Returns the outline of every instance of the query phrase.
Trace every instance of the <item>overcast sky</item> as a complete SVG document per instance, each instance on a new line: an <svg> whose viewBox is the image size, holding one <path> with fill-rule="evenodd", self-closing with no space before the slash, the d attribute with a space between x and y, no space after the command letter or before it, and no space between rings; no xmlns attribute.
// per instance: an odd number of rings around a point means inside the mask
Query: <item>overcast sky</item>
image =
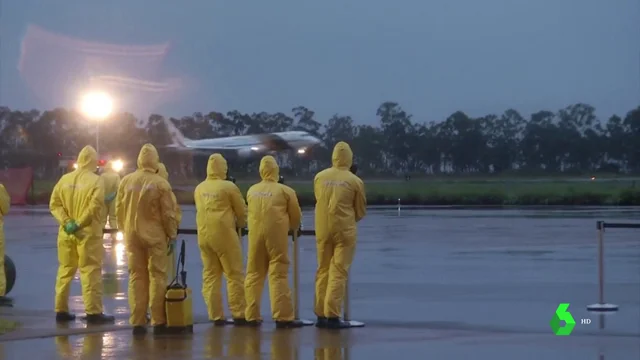
<svg viewBox="0 0 640 360"><path fill-rule="evenodd" d="M206 0L175 1L159 0L2 0L0 104L19 109L74 105L78 93L90 76L120 79L119 90L113 90L121 109L139 114L154 112L175 116L218 110L286 112L300 104L316 111L321 122L335 113L350 115L359 123L374 123L376 107L383 101L397 101L419 121L441 120L458 109L475 116L501 112L512 106L526 115L541 109L554 110L580 101L595 105L601 117L623 113L640 104L640 0L325 0L283 0L261 1ZM86 48L107 48L104 53L119 52L106 44L137 46L156 55L145 63L137 56L86 55Z"/></svg>

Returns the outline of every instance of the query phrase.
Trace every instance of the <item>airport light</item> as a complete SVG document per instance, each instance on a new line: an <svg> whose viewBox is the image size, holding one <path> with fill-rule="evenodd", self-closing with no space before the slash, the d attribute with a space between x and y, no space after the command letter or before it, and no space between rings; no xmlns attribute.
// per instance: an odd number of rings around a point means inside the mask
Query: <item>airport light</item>
<svg viewBox="0 0 640 360"><path fill-rule="evenodd" d="M298 154L305 154L306 150L303 148L297 150Z"/></svg>
<svg viewBox="0 0 640 360"><path fill-rule="evenodd" d="M86 118L96 122L96 150L99 156L100 153L99 146L99 136L100 122L107 118L113 112L113 101L110 95L105 92L99 91L90 91L83 95L80 100L80 111Z"/></svg>
<svg viewBox="0 0 640 360"><path fill-rule="evenodd" d="M118 159L119 160L115 160L112 164L112 169L117 172L119 172L124 168L124 164L122 160Z"/></svg>

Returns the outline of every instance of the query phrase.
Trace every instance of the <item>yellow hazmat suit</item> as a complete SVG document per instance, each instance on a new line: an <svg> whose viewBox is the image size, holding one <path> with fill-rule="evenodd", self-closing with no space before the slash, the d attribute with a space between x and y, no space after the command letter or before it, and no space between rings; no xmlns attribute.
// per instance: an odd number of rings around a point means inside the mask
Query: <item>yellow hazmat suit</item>
<svg viewBox="0 0 640 360"><path fill-rule="evenodd" d="M237 321L242 322L244 318L245 305L243 264L241 244L236 228L245 226L245 202L239 189L233 182L225 180L227 176L227 163L223 156L217 153L210 155L207 166L207 178L195 188L194 194L198 235L198 242L203 263L203 282L202 293L207 307L209 320L220 322L225 320L222 303L221 285L222 273L226 276L228 301L232 317Z"/></svg>
<svg viewBox="0 0 640 360"><path fill-rule="evenodd" d="M8 214L10 207L10 197L4 186L0 183L0 296L4 296L6 293L6 276L4 268L5 245L4 226L4 217Z"/></svg>
<svg viewBox="0 0 640 360"><path fill-rule="evenodd" d="M84 303L87 315L97 315L103 312L102 297L102 281L101 272L103 255L102 214L104 207L104 186L101 178L95 174L98 159L96 151L90 146L85 146L79 154L77 161L77 169L62 176L53 189L50 200L50 211L60 226L57 240L59 265L56 284L55 309L57 316L69 313L68 298L71 283L79 267ZM77 223L77 230L69 235L65 230L69 223Z"/></svg>
<svg viewBox="0 0 640 360"><path fill-rule="evenodd" d="M117 191L119 185L120 179L120 175L115 171L113 167L113 163L110 161L106 164L104 172L101 176L102 177L105 189L105 210L103 213L103 219L102 224L104 225L107 221L108 216L109 226L111 228L116 228L117 226L115 208L115 195Z"/></svg>
<svg viewBox="0 0 640 360"><path fill-rule="evenodd" d="M299 229L302 215L295 191L286 185L278 183L279 175L279 168L273 156L266 156L261 159L259 170L262 181L252 186L247 192L248 210L249 242L247 266L247 273L245 283L245 294L247 303L246 320L252 322L261 320L259 307L265 278L269 272L269 286L272 314L273 319L277 322L289 322L294 319L294 315L288 279L289 261L288 231Z"/></svg>
<svg viewBox="0 0 640 360"><path fill-rule="evenodd" d="M129 304L131 309L130 324L137 328L146 325L146 309L151 303L151 324L155 326L165 325L166 321L164 305L164 295L166 287L167 248L168 242L176 239L178 222L170 184L158 174L159 158L156 148L150 144L145 144L140 151L137 161L138 169L121 180L116 199L116 212L119 229L123 231L126 244L129 272Z"/></svg>
<svg viewBox="0 0 640 360"><path fill-rule="evenodd" d="M340 317L349 269L353 259L355 251L357 231L356 222L360 221L366 214L366 199L363 181L349 170L353 161L353 155L348 143L340 142L334 146L332 157L332 167L324 170L317 174L314 180L314 191L316 200L315 215L318 266L316 274L315 313L320 318L326 318L335 319Z"/></svg>
<svg viewBox="0 0 640 360"><path fill-rule="evenodd" d="M172 246L171 252L168 252L167 273L168 276L167 281L170 283L175 277L176 265L176 257L175 250ZM175 194L172 190L171 195L175 208L176 219L179 227L182 216L181 209L178 203ZM164 179L168 181L168 171L163 163L158 163L158 174Z"/></svg>

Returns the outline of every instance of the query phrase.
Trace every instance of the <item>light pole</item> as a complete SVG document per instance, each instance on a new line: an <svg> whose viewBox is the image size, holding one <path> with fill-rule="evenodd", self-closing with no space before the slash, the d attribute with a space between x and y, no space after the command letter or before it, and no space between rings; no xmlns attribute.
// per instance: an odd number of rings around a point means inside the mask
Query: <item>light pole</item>
<svg viewBox="0 0 640 360"><path fill-rule="evenodd" d="M100 91L90 91L83 95L80 101L80 111L85 117L96 122L96 151L98 154L98 158L100 155L99 139L100 129L100 123L112 113L113 109L113 100L107 93Z"/></svg>

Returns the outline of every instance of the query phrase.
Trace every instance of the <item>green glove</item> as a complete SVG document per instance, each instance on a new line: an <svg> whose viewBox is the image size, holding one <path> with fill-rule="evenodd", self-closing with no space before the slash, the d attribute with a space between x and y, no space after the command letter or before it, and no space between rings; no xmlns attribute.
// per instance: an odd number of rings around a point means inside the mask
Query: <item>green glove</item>
<svg viewBox="0 0 640 360"><path fill-rule="evenodd" d="M116 194L117 193L113 192L108 194L105 196L105 202L110 202L114 200L116 196Z"/></svg>
<svg viewBox="0 0 640 360"><path fill-rule="evenodd" d="M65 233L69 234L69 235L74 233L78 230L79 226L76 224L75 220L70 220L65 224L63 228L65 232Z"/></svg>

